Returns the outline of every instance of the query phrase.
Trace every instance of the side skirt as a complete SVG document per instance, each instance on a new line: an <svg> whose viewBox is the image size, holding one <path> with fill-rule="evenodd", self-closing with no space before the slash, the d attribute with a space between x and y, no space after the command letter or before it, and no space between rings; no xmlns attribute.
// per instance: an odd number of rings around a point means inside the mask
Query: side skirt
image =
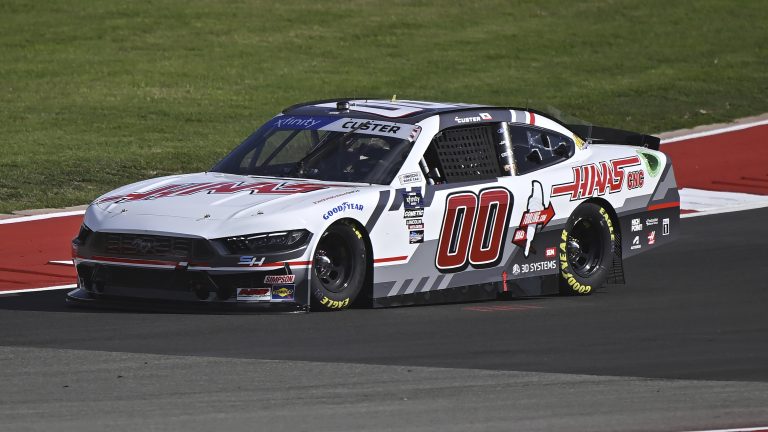
<svg viewBox="0 0 768 432"><path fill-rule="evenodd" d="M455 303L497 299L502 294L504 298L531 297L557 294L559 292L557 274L507 281L506 292L502 281L448 288L433 291L421 292L385 297L374 298L372 304L374 308L416 305Z"/></svg>

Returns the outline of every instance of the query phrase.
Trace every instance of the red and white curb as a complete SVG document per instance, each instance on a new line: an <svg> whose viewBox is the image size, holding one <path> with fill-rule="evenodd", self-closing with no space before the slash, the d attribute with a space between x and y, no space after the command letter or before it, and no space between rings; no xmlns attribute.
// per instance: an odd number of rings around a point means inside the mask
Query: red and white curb
<svg viewBox="0 0 768 432"><path fill-rule="evenodd" d="M691 217L768 207L768 195L739 192L740 187L737 183L725 190L707 190L699 188L693 188L686 184L692 180L679 172L689 167L679 163L681 159L691 165L699 166L702 161L710 162L706 167L713 167L712 160L716 161L719 171L714 169L697 175L713 179L713 189L718 189L714 184L726 177L733 177L742 167L729 159L729 143L731 152L740 152L744 150L744 134L759 132L756 128L766 129L768 121L764 118L737 124L724 126L702 131L687 133L663 139L661 143L661 151L671 154L676 161L676 171L678 183L681 187L680 191L680 206L683 213L682 217ZM754 163L750 163L753 177L743 178L753 185L752 187L745 181L741 187L741 191L761 190L753 187L760 184L768 185L768 177L757 177L768 173L768 169L754 173ZM768 135L761 137L761 141L753 144L762 149L768 148ZM729 140L721 135L733 133L733 138ZM684 147L676 147L678 142ZM768 167L768 159L763 164ZM755 162L751 160L741 158L745 161ZM696 154L687 154L694 150ZM706 141L701 138L712 138Z"/></svg>
<svg viewBox="0 0 768 432"><path fill-rule="evenodd" d="M0 297L4 296L17 294L22 293L36 292L45 291L59 290L68 289L74 289L78 286L75 284L68 284L64 285L60 285L44 287L34 288L17 289L5 291L0 291Z"/></svg>

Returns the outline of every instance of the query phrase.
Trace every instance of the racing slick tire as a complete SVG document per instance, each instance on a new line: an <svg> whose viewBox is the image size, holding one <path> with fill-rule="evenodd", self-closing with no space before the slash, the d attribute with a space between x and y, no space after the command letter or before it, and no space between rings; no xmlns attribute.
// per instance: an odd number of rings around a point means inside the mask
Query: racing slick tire
<svg viewBox="0 0 768 432"><path fill-rule="evenodd" d="M321 310L336 310L348 308L352 304L359 293L365 281L367 254L362 232L352 224L342 221L331 225L321 236L313 256L311 272L311 289L313 305Z"/></svg>
<svg viewBox="0 0 768 432"><path fill-rule="evenodd" d="M558 250L560 274L559 279L560 293L564 295L588 295L605 284L612 264L614 237L614 227L609 214L603 207L595 203L584 203L577 207L569 218L562 232Z"/></svg>

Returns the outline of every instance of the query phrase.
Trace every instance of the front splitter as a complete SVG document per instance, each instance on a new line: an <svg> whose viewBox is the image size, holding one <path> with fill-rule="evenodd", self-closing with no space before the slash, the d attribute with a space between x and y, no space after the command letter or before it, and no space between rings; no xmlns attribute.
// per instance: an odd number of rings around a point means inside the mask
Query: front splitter
<svg viewBox="0 0 768 432"><path fill-rule="evenodd" d="M78 307L149 312L178 313L214 313L218 314L225 313L241 314L248 313L304 313L309 312L310 306L287 302L275 303L233 302L200 301L196 302L169 300L147 299L128 297L119 297L97 294L92 294L80 287L66 294L67 305Z"/></svg>

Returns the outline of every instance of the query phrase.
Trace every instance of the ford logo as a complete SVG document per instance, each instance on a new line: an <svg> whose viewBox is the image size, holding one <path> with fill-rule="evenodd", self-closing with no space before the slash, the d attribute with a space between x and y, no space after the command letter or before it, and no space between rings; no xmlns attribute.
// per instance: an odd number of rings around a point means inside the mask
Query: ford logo
<svg viewBox="0 0 768 432"><path fill-rule="evenodd" d="M132 241L131 246L140 252L145 253L149 252L154 249L155 243L154 245L154 240L138 238Z"/></svg>

